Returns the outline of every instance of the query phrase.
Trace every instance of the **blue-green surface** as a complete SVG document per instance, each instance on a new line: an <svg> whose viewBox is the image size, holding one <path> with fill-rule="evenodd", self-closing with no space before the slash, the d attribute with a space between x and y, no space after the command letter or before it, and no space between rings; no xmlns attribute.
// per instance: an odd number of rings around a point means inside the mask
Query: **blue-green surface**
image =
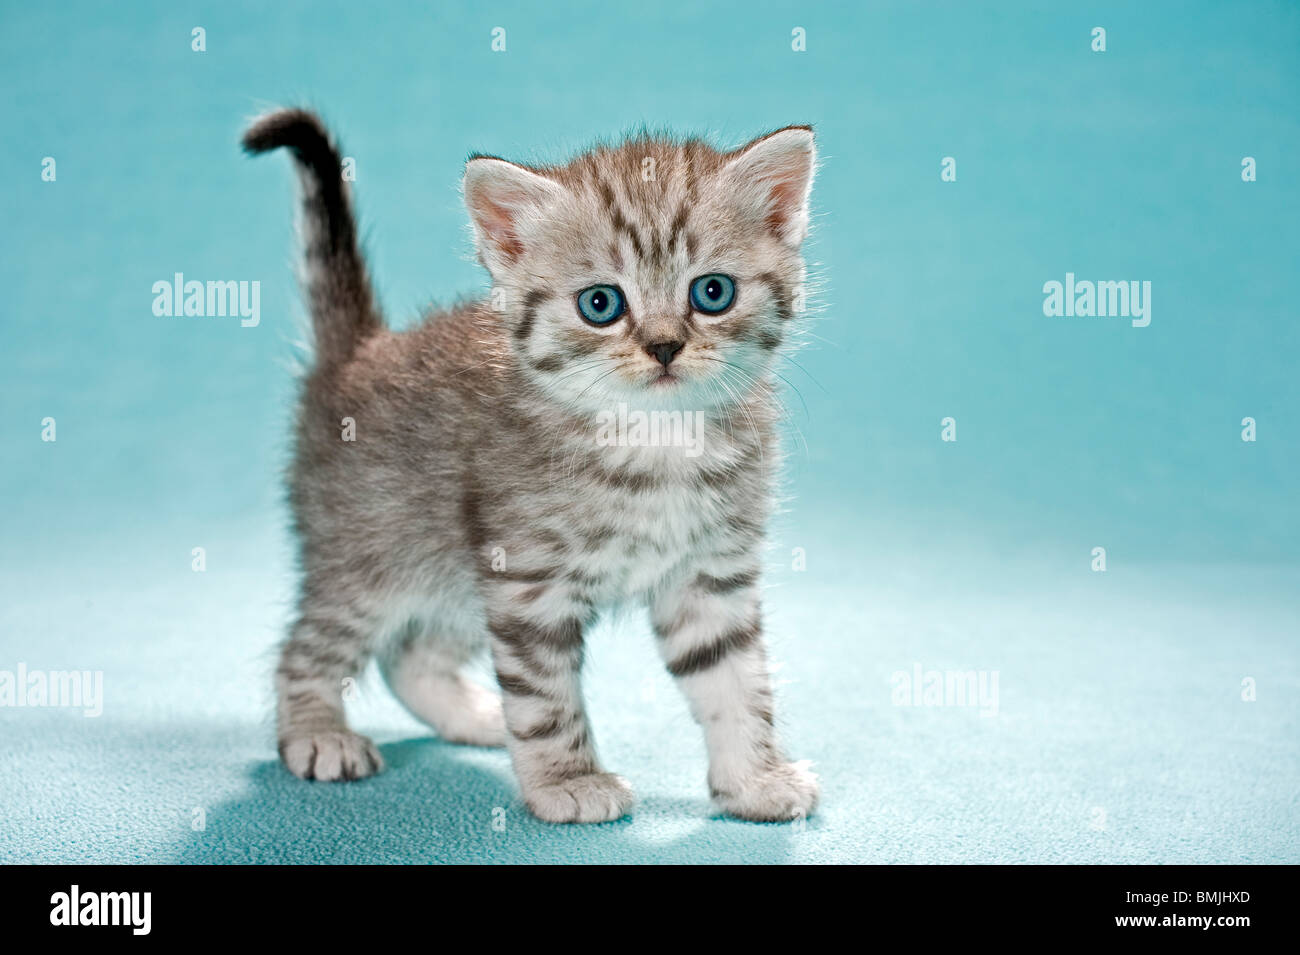
<svg viewBox="0 0 1300 955"><path fill-rule="evenodd" d="M0 669L103 671L104 714L0 706L0 861L1300 861L1300 546L1297 261L1300 245L1300 7L1290 3L710 4L57 4L4 4L0 13L0 242L0 496ZM487 284L471 255L457 183L468 152L551 160L640 124L708 134L730 146L785 123L814 122L824 160L815 189L813 338L783 373L790 383L790 497L774 538L767 604L787 739L824 776L824 808L804 826L758 826L711 817L705 800L703 746L633 612L594 634L587 680L601 752L643 798L631 820L587 829L548 828L525 817L503 754L450 747L424 737L373 678L363 685L353 721L382 742L390 772L349 788L298 783L274 762L269 671L293 594L292 549L281 492L301 310L294 281L293 180L284 157L250 162L235 147L247 117L287 102L319 107L357 161L356 189L380 294L394 324ZM152 285L174 275L261 282L261 322L154 316ZM1043 316L1043 283L1079 279L1151 281L1152 321ZM999 673L998 710L895 705L892 675L913 668ZM207 548L207 572L191 571L192 548ZM939 440L945 416L957 419L957 442ZM191 28L205 28L207 52L191 51ZM1106 573L1091 570L1093 547L1107 548ZM1258 441L1241 441L1242 418L1256 419ZM1107 28L1106 52L1091 50L1093 27ZM44 418L57 420L57 442L41 441ZM807 52L791 50L793 28L806 29ZM496 26L506 28L506 52L490 50ZM1241 180L1245 156L1255 158L1258 181ZM939 178L950 155L958 181Z"/></svg>

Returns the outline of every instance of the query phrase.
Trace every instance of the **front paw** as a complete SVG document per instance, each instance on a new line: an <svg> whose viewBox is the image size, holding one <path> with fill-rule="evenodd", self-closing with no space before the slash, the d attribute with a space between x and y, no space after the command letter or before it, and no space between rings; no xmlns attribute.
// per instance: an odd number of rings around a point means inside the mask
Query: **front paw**
<svg viewBox="0 0 1300 955"><path fill-rule="evenodd" d="M810 814L818 802L819 794L818 780L805 761L764 767L747 777L732 781L725 787L713 787L713 798L726 813L747 820L765 822L790 821L803 818Z"/></svg>
<svg viewBox="0 0 1300 955"><path fill-rule="evenodd" d="M294 736L280 740L280 754L286 767L299 778L322 781L357 780L366 778L382 770L383 761L377 749L369 739L349 730L341 729Z"/></svg>
<svg viewBox="0 0 1300 955"><path fill-rule="evenodd" d="M524 793L525 802L532 813L541 820L554 823L595 823L615 820L627 815L634 802L634 795L630 786L622 777L609 773L595 773L560 780L532 787Z"/></svg>

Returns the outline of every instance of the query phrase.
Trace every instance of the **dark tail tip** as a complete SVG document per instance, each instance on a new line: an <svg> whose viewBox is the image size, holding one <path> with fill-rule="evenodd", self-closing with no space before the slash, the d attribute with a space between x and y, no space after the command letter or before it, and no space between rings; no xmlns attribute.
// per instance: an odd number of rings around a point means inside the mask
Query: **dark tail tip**
<svg viewBox="0 0 1300 955"><path fill-rule="evenodd" d="M258 154L282 147L289 147L301 158L322 151L332 151L329 134L321 120L313 113L300 109L283 109L266 114L255 120L242 137L243 149L250 154Z"/></svg>
<svg viewBox="0 0 1300 955"><path fill-rule="evenodd" d="M296 160L304 167L330 192L341 192L340 176L342 165L341 157L325 126L318 116L306 110L294 108L275 111L256 119L243 135L242 144L246 153L256 155L282 147L289 148Z"/></svg>
<svg viewBox="0 0 1300 955"><path fill-rule="evenodd" d="M252 156L284 147L289 149L298 163L318 185L323 207L317 211L325 221L325 227L333 241L352 241L353 224L345 189L341 180L342 162L340 154L322 121L312 112L296 108L273 111L255 120L242 137L243 149Z"/></svg>

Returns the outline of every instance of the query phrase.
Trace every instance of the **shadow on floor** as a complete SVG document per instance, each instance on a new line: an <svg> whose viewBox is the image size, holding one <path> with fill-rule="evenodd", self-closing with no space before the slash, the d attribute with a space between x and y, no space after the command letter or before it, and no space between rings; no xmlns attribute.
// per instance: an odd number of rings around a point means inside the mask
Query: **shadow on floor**
<svg viewBox="0 0 1300 955"><path fill-rule="evenodd" d="M779 863L788 861L792 827L746 823L715 816L705 800L647 798L638 803L631 818L593 826L554 826L532 819L518 797L505 754L450 745L432 738L416 738L380 745L388 770L373 779L342 785L305 782L292 777L276 760L253 765L245 794L206 809L205 828L190 833L172 861L183 863L347 863L660 863L689 862Z"/></svg>

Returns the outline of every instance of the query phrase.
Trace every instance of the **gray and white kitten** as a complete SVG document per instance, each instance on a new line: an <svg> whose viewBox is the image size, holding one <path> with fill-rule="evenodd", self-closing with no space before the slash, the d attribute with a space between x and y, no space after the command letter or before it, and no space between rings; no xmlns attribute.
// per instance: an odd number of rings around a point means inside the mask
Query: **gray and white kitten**
<svg viewBox="0 0 1300 955"><path fill-rule="evenodd" d="M587 152L564 166L531 168L483 155L469 160L462 185L480 255L493 280L491 301L457 305L402 333L386 329L371 291L337 149L314 114L288 109L258 119L243 140L251 154L288 146L297 160L303 187L307 293L317 357L302 390L290 487L304 576L298 613L277 668L279 752L293 774L319 780L362 779L383 767L377 748L345 723L340 690L373 656L404 706L449 741L508 747L524 800L534 815L553 822L598 822L623 817L634 803L632 789L598 760L580 686L584 634L603 608L630 600L645 601L663 659L707 737L710 794L725 812L751 820L786 820L808 814L818 799L816 776L784 755L774 733L771 680L760 629L760 555L778 458L773 364L795 318L816 153L810 127L787 127L731 152L648 136ZM677 442L608 441L610 416L619 406L648 413L698 412L702 429L691 455ZM503 696L464 677L462 668L487 644Z"/></svg>

